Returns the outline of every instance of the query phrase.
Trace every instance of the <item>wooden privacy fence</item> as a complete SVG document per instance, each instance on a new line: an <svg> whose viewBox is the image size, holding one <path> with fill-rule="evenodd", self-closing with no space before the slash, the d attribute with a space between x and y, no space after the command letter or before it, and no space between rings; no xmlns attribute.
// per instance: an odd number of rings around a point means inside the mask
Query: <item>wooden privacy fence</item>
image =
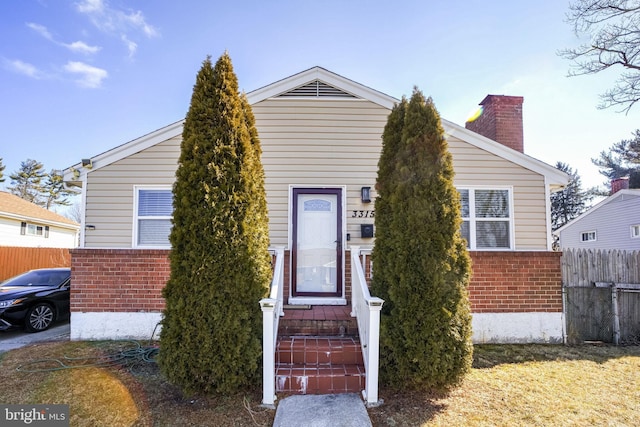
<svg viewBox="0 0 640 427"><path fill-rule="evenodd" d="M0 281L34 268L61 267L71 267L71 261L70 250L67 248L43 248L21 247L12 247L0 246Z"/></svg>
<svg viewBox="0 0 640 427"><path fill-rule="evenodd" d="M570 249L564 251L561 262L562 269L564 306L567 330L567 341L572 344L587 341L598 341L618 343L640 343L640 251Z"/></svg>

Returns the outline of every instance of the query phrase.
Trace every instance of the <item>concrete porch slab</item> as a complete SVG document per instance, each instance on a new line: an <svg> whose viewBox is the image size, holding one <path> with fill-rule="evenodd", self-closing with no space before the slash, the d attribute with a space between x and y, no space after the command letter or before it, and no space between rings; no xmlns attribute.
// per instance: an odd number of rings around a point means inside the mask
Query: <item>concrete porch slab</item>
<svg viewBox="0 0 640 427"><path fill-rule="evenodd" d="M279 402L277 408L273 426L278 427L373 427L363 401L358 394L350 393L348 394L314 395L297 395L288 397Z"/></svg>

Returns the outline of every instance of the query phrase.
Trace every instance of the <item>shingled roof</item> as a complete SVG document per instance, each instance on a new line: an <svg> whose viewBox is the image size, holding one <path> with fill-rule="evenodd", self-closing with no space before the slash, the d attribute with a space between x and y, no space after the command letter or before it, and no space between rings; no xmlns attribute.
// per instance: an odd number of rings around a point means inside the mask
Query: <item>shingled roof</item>
<svg viewBox="0 0 640 427"><path fill-rule="evenodd" d="M4 217L19 220L31 221L60 226L66 228L79 229L80 224L65 217L34 204L8 192L0 191L0 217Z"/></svg>

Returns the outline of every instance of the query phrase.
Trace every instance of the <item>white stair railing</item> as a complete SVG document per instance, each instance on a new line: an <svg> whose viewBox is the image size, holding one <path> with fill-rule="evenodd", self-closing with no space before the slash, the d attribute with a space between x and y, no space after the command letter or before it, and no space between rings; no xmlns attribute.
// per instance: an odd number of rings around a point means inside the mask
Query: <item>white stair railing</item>
<svg viewBox="0 0 640 427"><path fill-rule="evenodd" d="M275 353L279 318L284 315L283 304L284 264L284 248L277 248L270 251L275 254L275 263L269 297L261 300L260 304L263 315L263 396L262 405L271 408L275 408Z"/></svg>
<svg viewBox="0 0 640 427"><path fill-rule="evenodd" d="M352 298L352 316L357 318L358 328L365 366L366 378L366 384L363 396L367 405L372 406L378 405L379 345L380 313L384 300L370 295L363 268L366 264L370 250L366 249L361 250L359 246L351 246Z"/></svg>

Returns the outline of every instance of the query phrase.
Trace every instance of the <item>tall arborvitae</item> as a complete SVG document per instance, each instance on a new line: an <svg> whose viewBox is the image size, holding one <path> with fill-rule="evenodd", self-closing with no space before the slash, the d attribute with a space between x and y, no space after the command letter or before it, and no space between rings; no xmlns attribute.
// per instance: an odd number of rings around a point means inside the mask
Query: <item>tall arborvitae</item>
<svg viewBox="0 0 640 427"><path fill-rule="evenodd" d="M172 248L170 255L171 276L163 292L166 302L160 342L161 346L158 362L167 378L186 392L227 393L258 383L261 354L261 314L258 301L267 294L271 274L268 247L268 224L263 171L260 161L260 146L250 107L240 93L229 55L225 53L213 67L208 57L199 71L184 126L180 157L174 187L173 225L170 237Z"/></svg>
<svg viewBox="0 0 640 427"><path fill-rule="evenodd" d="M470 368L472 359L471 318L467 287L470 279L470 259L460 233L461 219L459 194L453 184L454 169L439 116L431 99L426 99L416 88L409 102L405 100L395 106L389 117L383 136L383 149L379 164L376 207L376 240L373 252L374 271L372 293L387 300L381 319L381 380L392 387L415 389L444 388L456 384Z"/></svg>
<svg viewBox="0 0 640 427"><path fill-rule="evenodd" d="M397 156L401 149L402 139L402 130L404 126L405 113L407 108L407 100L403 97L401 103L395 106L389 116L382 136L383 140L382 150L378 165L378 173L376 185L378 196L375 202L376 218L375 216L376 236L374 251L372 255L375 263L375 278L372 282L371 289L372 294L386 301L383 306L383 314L389 314L393 303L389 296L389 288L391 284L398 280L396 273L389 268L379 268L378 255L383 253L389 256L395 253L394 245L395 245L393 222L393 197L394 173L396 169L396 162Z"/></svg>

